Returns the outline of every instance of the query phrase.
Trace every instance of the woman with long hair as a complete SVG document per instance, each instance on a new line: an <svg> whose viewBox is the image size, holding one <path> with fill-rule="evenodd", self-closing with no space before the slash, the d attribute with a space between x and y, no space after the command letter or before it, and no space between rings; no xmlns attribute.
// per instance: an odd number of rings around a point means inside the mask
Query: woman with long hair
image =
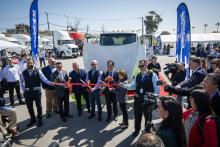
<svg viewBox="0 0 220 147"><path fill-rule="evenodd" d="M157 111L158 111L162 119L163 119L160 127L156 134L161 138L164 143L165 147L185 147L186 145L186 141L184 127L182 120L182 109L180 104L176 101L174 97L170 96L165 96L167 97L160 97L159 99Z"/></svg>
<svg viewBox="0 0 220 147"><path fill-rule="evenodd" d="M190 101L192 108L183 113L183 115L185 130L187 138L187 146L190 147L217 147L218 143L217 134L217 130L215 122L211 117L212 113L209 94L203 90L193 90L190 94Z"/></svg>

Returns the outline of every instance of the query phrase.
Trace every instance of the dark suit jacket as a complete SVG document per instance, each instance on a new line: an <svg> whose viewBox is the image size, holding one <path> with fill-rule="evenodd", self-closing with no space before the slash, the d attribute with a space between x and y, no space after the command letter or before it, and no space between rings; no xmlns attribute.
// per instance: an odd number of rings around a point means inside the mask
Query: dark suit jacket
<svg viewBox="0 0 220 147"><path fill-rule="evenodd" d="M206 70L201 67L200 67L195 71L194 72L189 79L184 81L179 84L181 88L191 88L196 85L201 83L206 76L207 74Z"/></svg>
<svg viewBox="0 0 220 147"><path fill-rule="evenodd" d="M118 72L113 70L113 74L112 72L113 76L113 81L112 81L108 84L113 84L117 82L118 82L119 78L118 77ZM108 71L104 73L102 77L102 81L106 82L105 79L105 78L109 76L109 71ZM103 92L104 94L108 94L110 92L107 86Z"/></svg>
<svg viewBox="0 0 220 147"><path fill-rule="evenodd" d="M41 72L42 70L42 72L49 81L51 81L52 72L49 66L45 66L47 67L42 68ZM54 86L48 85L43 82L42 81L42 86L44 89L53 90L54 90Z"/></svg>
<svg viewBox="0 0 220 147"><path fill-rule="evenodd" d="M86 76L87 74L85 70L84 69L80 69L78 74L75 70L74 70L69 73L69 77L71 77L72 78L71 83L82 83L80 80L80 79L84 81L85 83L86 79ZM80 92L84 89L86 89L84 87L80 86L73 86L72 89L73 92Z"/></svg>
<svg viewBox="0 0 220 147"><path fill-rule="evenodd" d="M216 115L218 115L220 118L220 92L218 91L211 100L211 104L212 108Z"/></svg>
<svg viewBox="0 0 220 147"><path fill-rule="evenodd" d="M53 82L62 83L67 83L68 81L68 76L67 71L62 70L64 71L62 71L63 74L63 78L60 76L58 71L55 71L52 75L52 80ZM64 86L57 86L59 85L55 86L56 95L59 99L59 97L64 97L67 90L68 89Z"/></svg>

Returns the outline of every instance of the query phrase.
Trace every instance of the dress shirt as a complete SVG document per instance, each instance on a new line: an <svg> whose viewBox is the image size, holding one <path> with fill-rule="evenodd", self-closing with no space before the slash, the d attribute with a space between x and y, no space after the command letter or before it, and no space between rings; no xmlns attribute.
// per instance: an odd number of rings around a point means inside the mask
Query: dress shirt
<svg viewBox="0 0 220 147"><path fill-rule="evenodd" d="M152 76L152 80L154 91L154 93L159 95L160 93L160 88L157 84L158 78L156 74L154 72ZM130 84L124 84L123 87L129 90L135 90L136 88L136 76ZM142 74L142 80L144 78L145 74Z"/></svg>
<svg viewBox="0 0 220 147"><path fill-rule="evenodd" d="M4 74L4 78L8 81L6 82L15 82L20 80L20 77L21 73L19 68L18 65L8 65L4 68L3 72Z"/></svg>
<svg viewBox="0 0 220 147"><path fill-rule="evenodd" d="M25 60L21 60L18 64L20 68L21 73L22 72L27 68L27 64Z"/></svg>

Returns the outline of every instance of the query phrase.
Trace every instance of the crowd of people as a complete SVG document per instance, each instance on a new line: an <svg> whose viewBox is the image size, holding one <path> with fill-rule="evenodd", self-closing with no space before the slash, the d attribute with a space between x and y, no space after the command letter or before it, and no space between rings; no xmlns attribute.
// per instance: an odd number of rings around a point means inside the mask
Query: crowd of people
<svg viewBox="0 0 220 147"><path fill-rule="evenodd" d="M39 69L35 67L32 59L28 55L23 53L18 64L14 64L12 59L7 59L7 65L0 69L0 81L6 80L9 93L10 107L5 105L4 94L4 89L1 83L0 96L0 115L4 117L8 117L9 124L7 130L14 135L17 134L15 101L14 100L14 89L16 90L18 101L20 105L26 104L30 116L30 120L26 127L30 127L37 123L38 128L43 125L41 97L42 93L41 85L45 91L46 103L46 118L49 119L54 112L60 115L61 121L65 122L74 116L69 112L69 98L70 90L74 95L76 100L76 104L79 116L83 115L83 109L81 99L83 97L85 101L88 114L88 119L92 119L96 118L95 109L97 105L97 120L102 122L103 116L100 95L104 94L107 111L106 121L108 124L111 120L118 121L118 103L123 116L123 121L119 124L122 129L127 129L129 125L128 111L126 107L127 103L127 90L135 90L134 103L134 131L131 136L136 137L140 134L141 128L142 116L144 116L146 124L149 120L148 109L143 106L145 94L148 93L160 94L160 85L158 82L160 78L161 66L157 61L157 57L153 55L151 64L146 60L139 60L138 65L140 71L131 82L128 82L128 76L125 70L116 71L114 67L115 65L114 61L110 60L106 62L106 71L99 70L99 64L97 60L91 60L91 68L88 72L84 69L80 68L77 62L72 63L72 71L69 72L63 69L62 62L58 62L53 58L48 58L48 65ZM192 74L189 79L185 80L186 72L183 63L177 63L176 73L172 77L172 85L167 85L163 82L164 89L171 95L176 93L177 97L171 96L158 96L156 109L161 117L162 121L158 129L152 133L142 134L137 142L136 146L146 146L148 141L167 147L183 147L187 146L191 147L204 146L216 147L220 145L219 139L220 121L220 94L219 90L220 76L220 59L209 55L207 58L193 57L190 58L190 67ZM184 112L182 106L182 96L188 96L188 109ZM37 108L37 118L35 115L33 104L34 100ZM22 89L23 97L19 90ZM1 128L5 127L1 125Z"/></svg>

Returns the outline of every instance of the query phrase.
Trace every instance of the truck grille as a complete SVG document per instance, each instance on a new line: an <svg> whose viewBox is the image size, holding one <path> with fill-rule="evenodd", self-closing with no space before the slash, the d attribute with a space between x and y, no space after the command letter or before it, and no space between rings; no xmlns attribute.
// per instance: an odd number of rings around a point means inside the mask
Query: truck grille
<svg viewBox="0 0 220 147"><path fill-rule="evenodd" d="M72 48L72 51L73 53L78 52L78 48Z"/></svg>

